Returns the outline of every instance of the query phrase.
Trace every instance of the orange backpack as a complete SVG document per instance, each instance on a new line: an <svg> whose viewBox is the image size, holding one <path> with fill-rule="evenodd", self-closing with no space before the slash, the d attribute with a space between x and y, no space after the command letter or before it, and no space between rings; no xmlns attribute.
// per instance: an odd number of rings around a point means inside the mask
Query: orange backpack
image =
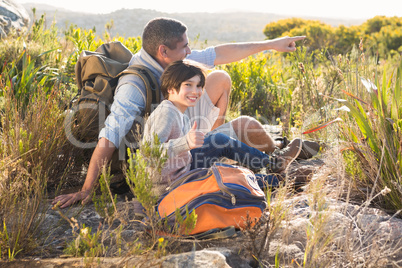
<svg viewBox="0 0 402 268"><path fill-rule="evenodd" d="M265 195L258 185L254 173L247 168L219 163L215 163L210 169L204 168L195 169L185 174L179 178L169 187L169 191L161 197L158 203L157 210L160 216L166 219L169 224L173 226L175 219L175 209L179 208L182 216L185 217L186 213L186 204L188 207L189 214L194 210L197 215L197 220L195 228L191 231L189 235L193 235L210 231L212 229L219 230L233 226L236 228L241 228L245 226L247 213L251 219L260 218L267 204Z"/></svg>

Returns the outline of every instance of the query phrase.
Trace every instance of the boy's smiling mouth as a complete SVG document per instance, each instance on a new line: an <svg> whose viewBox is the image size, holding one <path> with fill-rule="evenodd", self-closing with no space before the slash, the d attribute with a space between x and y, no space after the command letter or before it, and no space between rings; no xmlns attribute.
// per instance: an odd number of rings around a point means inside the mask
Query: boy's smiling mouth
<svg viewBox="0 0 402 268"><path fill-rule="evenodd" d="M198 98L199 97L186 97L191 101L196 101Z"/></svg>

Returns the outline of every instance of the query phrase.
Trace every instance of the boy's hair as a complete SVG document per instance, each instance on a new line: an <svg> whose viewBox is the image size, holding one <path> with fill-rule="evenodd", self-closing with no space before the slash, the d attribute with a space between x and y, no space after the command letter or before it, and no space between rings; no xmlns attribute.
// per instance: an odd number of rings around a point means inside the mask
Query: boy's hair
<svg viewBox="0 0 402 268"><path fill-rule="evenodd" d="M179 21L174 19L166 18L160 17L162 18L155 18L148 22L144 29L142 37L142 46L145 51L153 57L155 58L157 54L158 49L160 45L164 45L171 49L176 49L177 43L183 40L183 34L187 31L187 27L183 23Z"/></svg>
<svg viewBox="0 0 402 268"><path fill-rule="evenodd" d="M206 76L205 69L202 65L196 62L188 60L180 60L172 63L167 66L163 73L161 77L161 85L160 89L165 99L167 99L169 95L168 90L173 89L179 92L180 90L181 83L190 79L195 76L200 76L200 86L203 88L205 85Z"/></svg>

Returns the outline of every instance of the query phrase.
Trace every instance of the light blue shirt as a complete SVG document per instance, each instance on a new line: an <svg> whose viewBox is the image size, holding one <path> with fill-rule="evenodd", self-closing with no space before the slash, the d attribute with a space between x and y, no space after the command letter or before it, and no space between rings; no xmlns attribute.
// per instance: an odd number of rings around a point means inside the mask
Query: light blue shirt
<svg viewBox="0 0 402 268"><path fill-rule="evenodd" d="M143 121L142 115L145 108L146 98L146 91L145 86L141 79L135 75L123 75L120 79L116 89L113 103L111 107L111 112L105 122L105 127L99 132L99 138L103 137L112 142L118 149L123 139L132 128L134 120L136 117L141 124ZM163 68L144 50L142 49L133 56L129 64L140 64L149 68L155 76L160 86L160 78L163 72ZM213 68L216 55L214 47L210 47L203 50L195 50L186 58L196 61L205 65L209 68ZM128 141L124 139L124 143L128 145Z"/></svg>

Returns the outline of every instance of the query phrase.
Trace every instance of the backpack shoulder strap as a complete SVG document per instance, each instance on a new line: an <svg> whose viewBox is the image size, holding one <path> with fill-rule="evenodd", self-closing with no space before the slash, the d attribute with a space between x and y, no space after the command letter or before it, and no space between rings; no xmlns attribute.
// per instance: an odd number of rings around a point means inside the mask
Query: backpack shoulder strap
<svg viewBox="0 0 402 268"><path fill-rule="evenodd" d="M134 64L135 65L131 65L127 68L121 73L122 75L127 74L134 74L141 78L144 83L146 87L146 99L145 114L150 114L151 112L151 104L159 104L160 102L160 89L157 81L154 75L149 68L146 67L142 65L138 65Z"/></svg>
<svg viewBox="0 0 402 268"><path fill-rule="evenodd" d="M221 229L218 228L209 230L202 233L196 234L191 237L194 237L195 239L202 240L207 240L222 239L231 237L235 235L236 235L236 230L234 226L231 226Z"/></svg>

